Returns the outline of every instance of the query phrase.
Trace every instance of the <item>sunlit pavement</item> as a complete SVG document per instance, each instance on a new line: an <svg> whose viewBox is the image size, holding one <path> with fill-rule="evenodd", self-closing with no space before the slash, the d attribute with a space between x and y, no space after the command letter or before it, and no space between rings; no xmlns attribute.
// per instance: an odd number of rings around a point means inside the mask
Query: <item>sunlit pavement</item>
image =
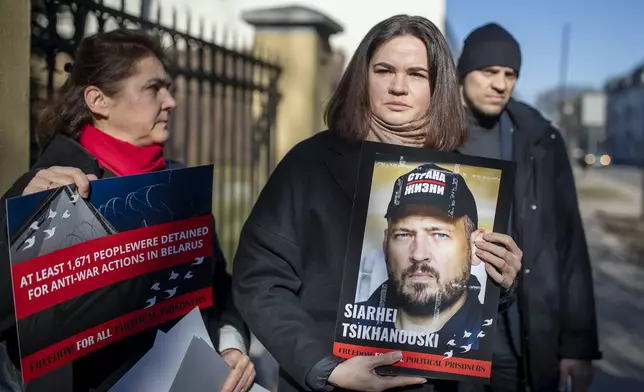
<svg viewBox="0 0 644 392"><path fill-rule="evenodd" d="M607 169L590 169L585 172L577 171L577 186L580 197L580 204L592 261L596 301L600 334L600 342L604 358L596 363L595 381L592 388L593 392L606 391L617 392L644 391L644 262L627 250L619 236L609 233L601 227L599 214L604 213L613 216L633 216L639 214L641 205L641 175L639 169L612 167Z"/></svg>

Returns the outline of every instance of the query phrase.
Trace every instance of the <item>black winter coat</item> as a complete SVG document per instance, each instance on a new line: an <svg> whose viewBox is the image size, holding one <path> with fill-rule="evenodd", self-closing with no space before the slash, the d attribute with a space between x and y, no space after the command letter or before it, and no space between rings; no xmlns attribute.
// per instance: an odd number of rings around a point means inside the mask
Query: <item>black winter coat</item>
<svg viewBox="0 0 644 392"><path fill-rule="evenodd" d="M323 389L314 383L307 383L308 372L322 360L331 356L354 196L360 159L360 143L350 143L325 130L298 144L280 161L261 193L242 231L233 267L233 289L235 301L249 327L280 365L279 392L285 392ZM457 387L456 382L432 380L436 391L452 391Z"/></svg>
<svg viewBox="0 0 644 392"><path fill-rule="evenodd" d="M0 340L7 340L9 353L15 365L19 366L12 292L7 232L5 203L7 198L21 195L23 191L39 169L55 166L66 166L78 168L86 174L93 174L100 178L114 177L114 174L101 167L93 156L73 140L63 136L57 136L49 145L31 170L18 179L0 200L0 280ZM97 387L109 377L113 378L121 373L127 365L131 365L152 346L157 329L167 330L175 324L176 320L141 333L131 336L75 361L73 366L74 378L74 392L87 391ZM214 346L218 346L220 327L226 324L233 326L243 335L247 348L251 339L247 328L233 303L231 292L231 277L226 270L226 263L215 232L214 236L213 257L213 286L214 306L201 311ZM182 167L179 163L168 161L169 167Z"/></svg>
<svg viewBox="0 0 644 392"><path fill-rule="evenodd" d="M513 236L524 254L523 271L518 288L519 307L524 329L522 347L525 360L523 365L531 379L531 386L535 389L557 377L559 359L566 358L591 360L600 358L592 275L584 230L579 211L574 179L564 140L559 132L534 109L524 104L511 100L506 108L514 124L514 150L517 167L514 206Z"/></svg>

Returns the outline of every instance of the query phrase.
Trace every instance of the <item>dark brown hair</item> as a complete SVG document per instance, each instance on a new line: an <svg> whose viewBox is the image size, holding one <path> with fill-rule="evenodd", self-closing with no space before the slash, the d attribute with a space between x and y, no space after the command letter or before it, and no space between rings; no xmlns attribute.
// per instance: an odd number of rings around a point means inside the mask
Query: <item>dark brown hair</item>
<svg viewBox="0 0 644 392"><path fill-rule="evenodd" d="M61 87L56 99L45 107L41 113L36 130L36 140L41 151L59 134L76 140L83 126L92 122L92 114L84 100L84 90L89 86L95 86L109 96L113 96L121 89L123 81L133 75L136 71L135 66L141 60L149 56L157 57L167 67L167 63L164 50L159 39L146 30L124 29L118 29L85 37L81 42L76 52L73 65L66 65L65 70L71 74Z"/></svg>
<svg viewBox="0 0 644 392"><path fill-rule="evenodd" d="M453 59L444 36L432 22L420 16L396 15L377 24L369 31L354 53L340 82L325 111L325 121L331 131L349 140L356 141L363 141L368 134L370 125L370 108L368 94L368 68L373 55L381 45L398 36L411 35L423 41L427 50L429 69L429 82L432 88L431 104L428 110L427 122L429 131L424 146L432 149L452 151L464 143L467 135L467 125L465 111L461 102L459 83Z"/></svg>

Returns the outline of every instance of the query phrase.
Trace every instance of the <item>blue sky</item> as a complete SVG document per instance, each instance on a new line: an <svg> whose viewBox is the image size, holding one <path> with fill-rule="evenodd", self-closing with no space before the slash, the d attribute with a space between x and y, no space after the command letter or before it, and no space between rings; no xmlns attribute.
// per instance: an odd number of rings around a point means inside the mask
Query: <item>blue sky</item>
<svg viewBox="0 0 644 392"><path fill-rule="evenodd" d="M644 0L447 0L447 18L457 38L462 42L469 32L476 27L492 21L500 24L512 33L522 46L523 63L517 90L523 100L533 104L538 93L558 84L562 29L566 22L570 22L570 48L567 79L569 84L579 84L601 88L607 79L631 71L639 64L644 63Z"/></svg>

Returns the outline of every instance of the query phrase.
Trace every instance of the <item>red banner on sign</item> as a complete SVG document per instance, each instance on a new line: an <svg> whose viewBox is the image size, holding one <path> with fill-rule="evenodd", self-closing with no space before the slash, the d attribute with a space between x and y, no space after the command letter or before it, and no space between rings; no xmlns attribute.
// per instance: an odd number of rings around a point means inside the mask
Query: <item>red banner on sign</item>
<svg viewBox="0 0 644 392"><path fill-rule="evenodd" d="M184 315L188 313L197 306L202 309L213 305L212 286L164 301L152 307L136 311L116 318L75 335L39 351L22 359L21 363L24 383L28 382L61 366L105 346L147 329Z"/></svg>
<svg viewBox="0 0 644 392"><path fill-rule="evenodd" d="M403 360L392 366L446 373L485 378L490 378L491 370L491 361L486 361L462 358L449 358L439 355L420 353L407 351L403 351ZM335 342L334 345L334 354L339 357L348 359L355 356L376 355L382 355L396 350L382 349L378 348L340 343Z"/></svg>
<svg viewBox="0 0 644 392"><path fill-rule="evenodd" d="M88 241L13 265L12 270L16 316L21 319L55 305L105 286L141 275L212 255L212 219L210 215L133 230Z"/></svg>

